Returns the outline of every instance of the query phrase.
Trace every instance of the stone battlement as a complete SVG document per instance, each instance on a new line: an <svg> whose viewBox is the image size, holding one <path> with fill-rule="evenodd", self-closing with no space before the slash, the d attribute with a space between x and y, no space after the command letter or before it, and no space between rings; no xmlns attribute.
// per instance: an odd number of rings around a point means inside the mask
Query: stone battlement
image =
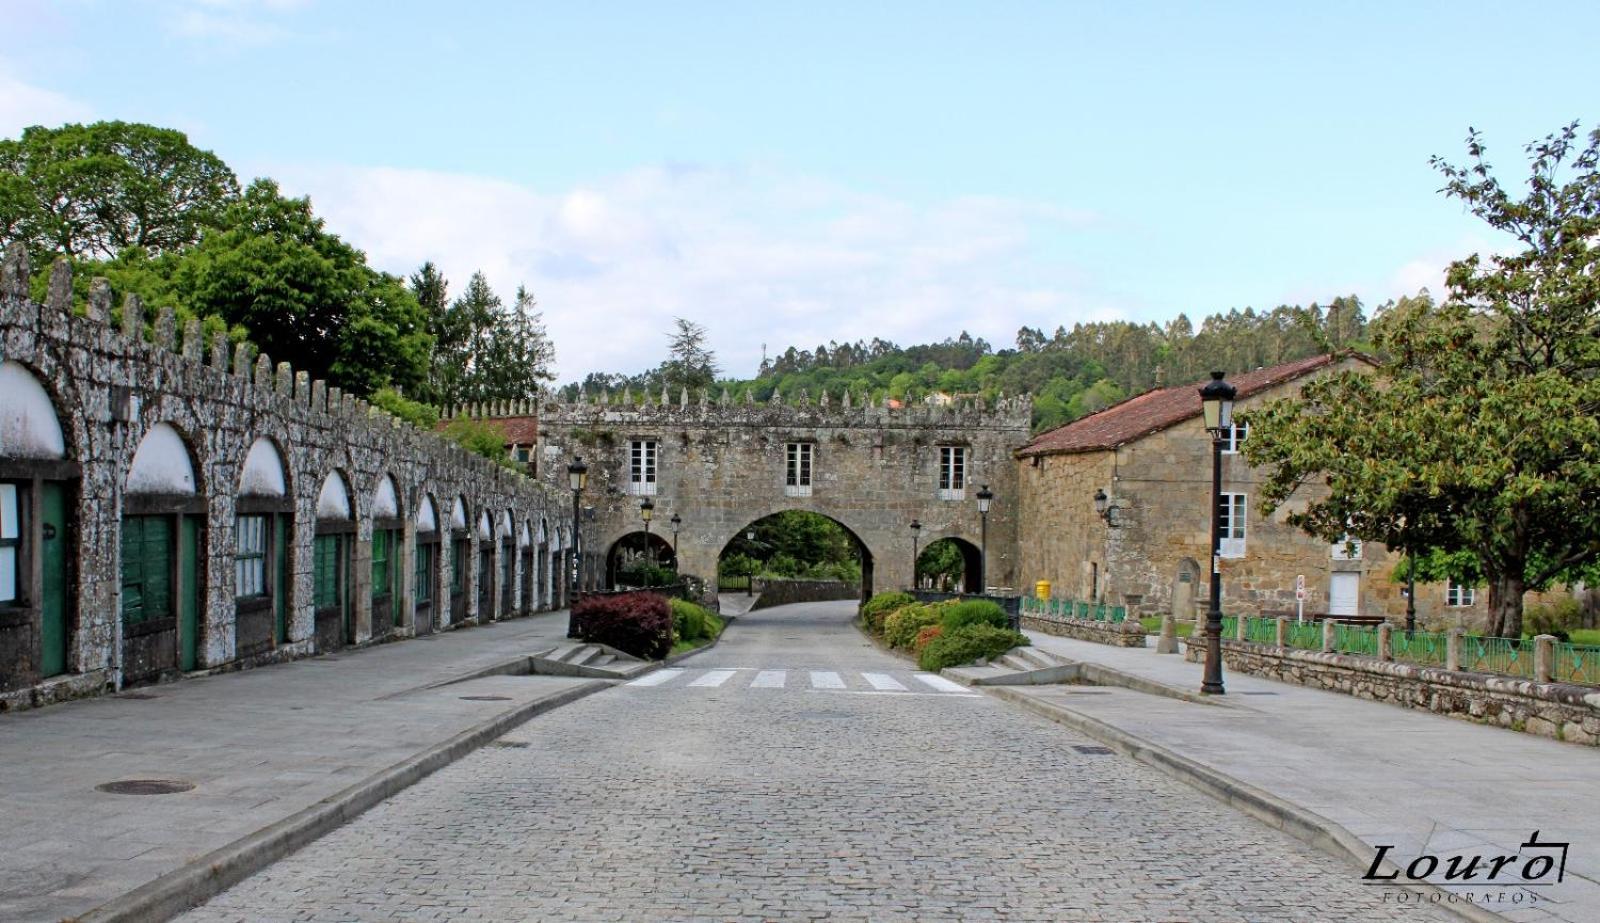
<svg viewBox="0 0 1600 923"><path fill-rule="evenodd" d="M575 402L544 402L538 411L542 421L557 426L582 426L603 423L635 422L650 425L719 426L829 426L887 428L918 428L946 426L983 429L1027 430L1031 422L1032 404L1030 397L1001 397L991 405L981 400L965 400L947 405L917 404L895 407L887 400L877 403L844 390L836 400L825 391L814 401L803 391L797 400L785 402L779 395L766 402L757 402L749 389L738 399L725 388L714 401L704 389L692 401L689 389L681 389L676 400L664 389L658 399L647 393L636 398L628 389L619 396L603 393L593 400L581 394Z"/></svg>

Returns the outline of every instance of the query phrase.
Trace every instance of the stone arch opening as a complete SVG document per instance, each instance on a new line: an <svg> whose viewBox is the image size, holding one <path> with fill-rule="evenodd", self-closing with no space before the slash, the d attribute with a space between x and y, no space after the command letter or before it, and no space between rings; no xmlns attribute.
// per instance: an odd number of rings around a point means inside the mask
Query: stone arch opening
<svg viewBox="0 0 1600 923"><path fill-rule="evenodd" d="M947 536L934 540L922 548L915 561L914 584L917 588L946 592L980 593L981 552L978 546L966 539L955 536Z"/></svg>
<svg viewBox="0 0 1600 923"><path fill-rule="evenodd" d="M452 504L449 522L451 540L450 551L449 611L451 624L459 624L467 618L468 611L466 590L471 560L470 555L471 536L469 529L465 498L459 494Z"/></svg>
<svg viewBox="0 0 1600 923"><path fill-rule="evenodd" d="M750 593L765 580L769 588L774 581L808 581L807 592L816 594L816 598L846 598L837 592L868 599L872 593L874 560L869 546L851 526L823 513L801 510L781 510L753 520L727 540L718 557L717 588ZM835 593L829 593L828 583L840 585Z"/></svg>
<svg viewBox="0 0 1600 923"><path fill-rule="evenodd" d="M372 536L370 545L371 557L370 627L373 639L384 637L403 624L401 597L404 512L393 476L386 473L378 481L373 491L371 503Z"/></svg>
<svg viewBox="0 0 1600 923"><path fill-rule="evenodd" d="M338 469L326 474L319 489L316 506L316 521L313 545L313 604L316 645L319 651L335 650L356 640L354 614L350 591L350 575L356 528L355 510L347 479Z"/></svg>
<svg viewBox="0 0 1600 923"><path fill-rule="evenodd" d="M656 532L645 533L643 529L625 534L612 543L607 553L606 563L607 585L612 588L623 588L662 585L676 580L676 556L669 541Z"/></svg>
<svg viewBox="0 0 1600 923"><path fill-rule="evenodd" d="M288 575L293 516L293 503L287 469L278 445L270 438L262 435L252 442L240 471L234 521L235 555L235 633L236 657L249 657L269 651L289 641Z"/></svg>
<svg viewBox="0 0 1600 923"><path fill-rule="evenodd" d="M477 525L478 556L476 578L477 620L481 624L492 621L494 600L492 587L494 544L494 533L490 513L486 510L482 510L479 515Z"/></svg>
<svg viewBox="0 0 1600 923"><path fill-rule="evenodd" d="M75 624L76 501L79 468L68 458L67 443L54 402L42 383L24 365L9 359L0 363L0 453L0 605L8 614L0 633L0 692L25 687L68 671Z"/></svg>
<svg viewBox="0 0 1600 923"><path fill-rule="evenodd" d="M202 587L205 581L203 557L206 502L194 457L185 436L171 423L161 422L147 429L133 455L125 481L120 537L121 567L120 616L123 627L122 671L124 684L150 681L175 671L194 671L199 665Z"/></svg>
<svg viewBox="0 0 1600 923"><path fill-rule="evenodd" d="M419 635L432 633L436 628L439 592L438 581L442 532L437 507L432 496L425 492L420 495L414 520L415 540L413 593L413 629Z"/></svg>

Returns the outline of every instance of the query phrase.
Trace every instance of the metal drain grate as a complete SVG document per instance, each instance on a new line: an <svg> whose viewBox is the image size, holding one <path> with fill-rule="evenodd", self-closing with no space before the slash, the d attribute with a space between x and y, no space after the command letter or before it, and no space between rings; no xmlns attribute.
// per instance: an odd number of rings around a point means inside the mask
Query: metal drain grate
<svg viewBox="0 0 1600 923"><path fill-rule="evenodd" d="M462 700L471 701L510 701L512 697L496 695L476 695L472 696L466 696L458 697Z"/></svg>
<svg viewBox="0 0 1600 923"><path fill-rule="evenodd" d="M1109 755L1114 752L1108 747L1096 745L1074 745L1073 749L1081 754L1090 755Z"/></svg>
<svg viewBox="0 0 1600 923"><path fill-rule="evenodd" d="M531 742L521 741L496 740L487 745L494 748L517 749L527 748L531 746Z"/></svg>
<svg viewBox="0 0 1600 923"><path fill-rule="evenodd" d="M138 795L157 795L187 792L195 788L194 783L172 780L120 780L95 786L98 791L115 794Z"/></svg>

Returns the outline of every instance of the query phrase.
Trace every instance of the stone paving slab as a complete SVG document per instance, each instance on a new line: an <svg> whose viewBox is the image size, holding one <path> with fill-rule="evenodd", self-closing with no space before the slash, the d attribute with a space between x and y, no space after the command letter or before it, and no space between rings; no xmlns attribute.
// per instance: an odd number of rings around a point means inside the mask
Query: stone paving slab
<svg viewBox="0 0 1600 923"><path fill-rule="evenodd" d="M1600 919L1600 750L1246 675L1226 675L1227 696L1211 707L1112 687L1082 696L1070 687L1020 688L1016 690L1101 722L1323 816L1375 848L1388 843L1402 863L1425 852L1443 857L1478 852L1515 855L1536 829L1542 841L1570 842L1564 883L1537 891L1537 904L1497 904L1496 912L1515 921L1565 920L1579 923ZM1148 649L1126 649L1029 632L1033 644L1053 653L1185 689L1199 688L1202 666Z"/></svg>
<svg viewBox="0 0 1600 923"><path fill-rule="evenodd" d="M564 611L269 667L189 679L0 717L0 921L44 921L76 916L335 795L460 733L594 680L558 677L491 676L432 689L428 686L558 642L567 628ZM102 783L131 779L175 780L194 784L193 791L161 795L117 795L95 790Z"/></svg>

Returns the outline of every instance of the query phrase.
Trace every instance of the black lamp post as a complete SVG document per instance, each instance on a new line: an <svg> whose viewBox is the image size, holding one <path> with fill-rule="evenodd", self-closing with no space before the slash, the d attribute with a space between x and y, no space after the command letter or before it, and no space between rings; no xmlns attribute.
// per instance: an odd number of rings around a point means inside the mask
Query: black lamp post
<svg viewBox="0 0 1600 923"><path fill-rule="evenodd" d="M755 575L754 570L747 575L747 596L753 596L753 580ZM745 536L748 543L753 546L755 541L755 532L753 527L748 529ZM754 559L752 554L751 560L753 564Z"/></svg>
<svg viewBox="0 0 1600 923"><path fill-rule="evenodd" d="M922 527L920 521L914 518L909 525L913 536L913 551L912 586L913 590L917 589L918 584L917 579L917 564L919 557L919 547L920 531Z"/></svg>
<svg viewBox="0 0 1600 923"><path fill-rule="evenodd" d="M568 466L569 484L573 494L573 572L572 595L575 597L580 588L582 552L580 521L580 496L586 486L587 468L581 456L577 456ZM575 624L571 616L569 607L569 620L568 637L576 637Z"/></svg>
<svg viewBox="0 0 1600 923"><path fill-rule="evenodd" d="M671 525L672 529L673 540L672 545L674 562L676 562L678 554L678 537L682 522L681 517L675 512L669 521Z"/></svg>
<svg viewBox="0 0 1600 923"><path fill-rule="evenodd" d="M987 542L987 517L994 495L989 489L988 484L980 485L976 495L981 519L980 536L979 593L987 594L986 570L987 562L986 546Z"/></svg>
<svg viewBox="0 0 1600 923"><path fill-rule="evenodd" d="M1210 594L1206 628L1206 656L1201 694L1224 694L1221 649L1222 612L1220 603L1221 589L1220 564L1221 540L1221 457L1223 442L1232 427L1232 409L1236 388L1224 380L1224 372L1212 371L1212 380L1200 389L1205 429L1212 435L1211 558Z"/></svg>
<svg viewBox="0 0 1600 923"><path fill-rule="evenodd" d="M640 513L644 526L646 537L646 549L647 563L654 568L654 560L653 547L650 540L650 529L653 516L654 502L647 496L640 502Z"/></svg>

